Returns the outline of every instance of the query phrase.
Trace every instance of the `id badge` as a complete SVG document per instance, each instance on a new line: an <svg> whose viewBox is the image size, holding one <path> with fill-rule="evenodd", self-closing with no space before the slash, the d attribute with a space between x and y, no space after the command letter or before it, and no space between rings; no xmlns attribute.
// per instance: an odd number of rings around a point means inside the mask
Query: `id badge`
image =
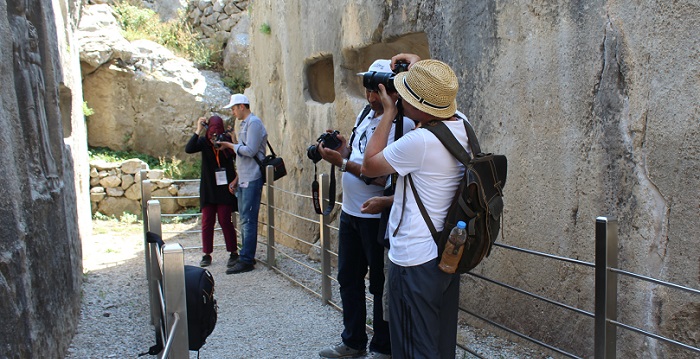
<svg viewBox="0 0 700 359"><path fill-rule="evenodd" d="M225 168L219 168L215 170L216 185L217 184L218 186L223 185L228 185L226 170Z"/></svg>

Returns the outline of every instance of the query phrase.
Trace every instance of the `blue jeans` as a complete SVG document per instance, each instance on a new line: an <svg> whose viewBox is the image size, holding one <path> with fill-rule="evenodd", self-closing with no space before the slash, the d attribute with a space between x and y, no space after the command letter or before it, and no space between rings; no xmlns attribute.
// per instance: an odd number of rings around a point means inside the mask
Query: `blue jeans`
<svg viewBox="0 0 700 359"><path fill-rule="evenodd" d="M262 188L263 182L262 178L249 182L247 188L241 188L240 183L237 190L238 205L241 225L240 226L242 237L242 246L240 253L239 261L249 264L253 264L256 252L257 243L258 217L260 206Z"/></svg>
<svg viewBox="0 0 700 359"><path fill-rule="evenodd" d="M338 278L343 309L343 319L344 329L341 335L343 342L348 346L355 349L366 349L368 338L366 332L366 316L365 277L369 269L369 291L373 296L373 322L374 334L369 346L370 351L380 353L387 354L391 352L388 323L383 319L382 297L384 284L384 247L377 241L379 224L379 218L360 218L341 212L339 228L338 263Z"/></svg>

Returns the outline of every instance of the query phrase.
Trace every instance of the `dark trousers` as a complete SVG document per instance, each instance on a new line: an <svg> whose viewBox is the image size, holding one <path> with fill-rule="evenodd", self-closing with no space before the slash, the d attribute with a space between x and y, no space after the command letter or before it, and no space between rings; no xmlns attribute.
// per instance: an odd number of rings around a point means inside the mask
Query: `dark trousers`
<svg viewBox="0 0 700 359"><path fill-rule="evenodd" d="M232 220L233 205L217 204L208 204L201 208L202 218L202 244L204 253L209 254L213 252L213 243L214 231L216 216L218 220L223 233L227 252L237 252L237 235Z"/></svg>
<svg viewBox="0 0 700 359"><path fill-rule="evenodd" d="M455 358L457 323L460 279L458 274L447 274L439 270L437 258L420 265L404 267L391 263L389 267L389 303L392 350L392 359L442 359Z"/></svg>
<svg viewBox="0 0 700 359"><path fill-rule="evenodd" d="M370 280L369 290L373 297L373 322L374 334L369 346L370 351L387 354L391 351L388 323L383 320L382 295L384 283L383 262L384 248L377 241L377 234L379 223L379 219L358 218L341 211L339 231L338 268L338 278L343 309L343 318L344 330L341 336L344 343L348 346L355 349L366 349L368 338L366 332L366 315L365 278L369 266Z"/></svg>

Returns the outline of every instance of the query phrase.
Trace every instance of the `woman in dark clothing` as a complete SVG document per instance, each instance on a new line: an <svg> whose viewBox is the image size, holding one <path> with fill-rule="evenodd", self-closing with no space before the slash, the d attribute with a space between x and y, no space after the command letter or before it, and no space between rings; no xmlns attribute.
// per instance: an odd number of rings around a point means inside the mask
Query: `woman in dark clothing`
<svg viewBox="0 0 700 359"><path fill-rule="evenodd" d="M232 267L238 258L237 237L232 220L232 214L237 208L237 201L235 193L238 178L234 167L235 153L231 150L221 148L217 143L217 136L224 135L221 140L231 142L231 137L224 129L223 120L218 116L213 116L208 119L201 117L196 122L197 130L187 144L185 149L186 153L192 153L201 152L200 206L202 215L202 243L204 255L200 263L203 268L210 265L212 260L214 227L216 217L217 217L225 239L226 249L230 254L227 266ZM207 128L206 136L200 137L202 128Z"/></svg>

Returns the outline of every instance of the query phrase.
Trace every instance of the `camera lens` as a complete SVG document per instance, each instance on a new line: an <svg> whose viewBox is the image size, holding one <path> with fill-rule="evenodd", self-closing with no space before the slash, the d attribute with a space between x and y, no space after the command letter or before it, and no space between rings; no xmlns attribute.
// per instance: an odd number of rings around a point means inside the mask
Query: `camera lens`
<svg viewBox="0 0 700 359"><path fill-rule="evenodd" d="M394 73L374 72L365 72L363 75L363 86L369 90L374 91L378 91L379 89L378 85L383 84L388 91L395 92L396 88L394 87L393 80L395 75Z"/></svg>
<svg viewBox="0 0 700 359"><path fill-rule="evenodd" d="M315 163L319 162L322 158L320 154L316 145L312 145L307 148L307 157L313 161L313 163Z"/></svg>

